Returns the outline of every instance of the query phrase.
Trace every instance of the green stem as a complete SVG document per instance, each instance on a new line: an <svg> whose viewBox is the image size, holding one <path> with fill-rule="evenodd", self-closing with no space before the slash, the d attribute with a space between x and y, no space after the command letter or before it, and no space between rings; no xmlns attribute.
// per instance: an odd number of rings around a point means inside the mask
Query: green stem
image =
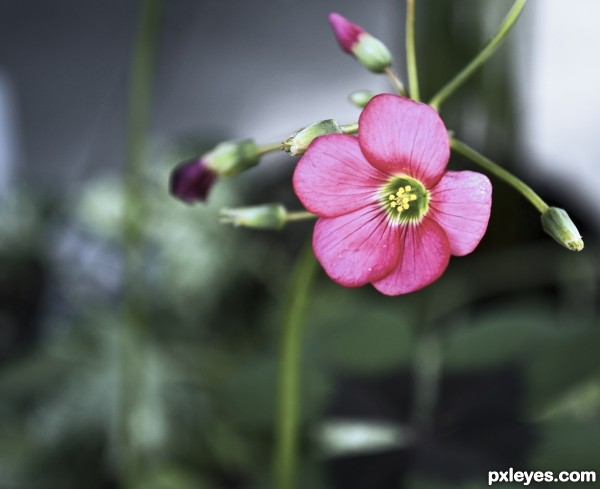
<svg viewBox="0 0 600 489"><path fill-rule="evenodd" d="M420 95L418 77L416 58L415 33L415 0L406 0L407 11L406 16L406 45L407 69L409 84L409 89L410 97L416 101L420 101Z"/></svg>
<svg viewBox="0 0 600 489"><path fill-rule="evenodd" d="M386 67L385 72L391 82L394 86L397 91L400 95L406 96L407 94L406 90L399 76L391 67Z"/></svg>
<svg viewBox="0 0 600 489"><path fill-rule="evenodd" d="M353 134L358 132L359 128L358 121L357 123L353 123L340 126L344 134Z"/></svg>
<svg viewBox="0 0 600 489"><path fill-rule="evenodd" d="M464 156L513 187L532 203L540 213L544 213L549 207L541 198L537 193L521 180L505 169L501 167L489 159L459 140L451 138L451 148L460 154Z"/></svg>
<svg viewBox="0 0 600 489"><path fill-rule="evenodd" d="M493 37L487 43L482 50L471 62L448 83L430 100L429 104L437 110L439 110L441 103L455 91L484 63L489 59L496 50L513 27L525 5L527 0L516 0L511 9L500 25Z"/></svg>
<svg viewBox="0 0 600 489"><path fill-rule="evenodd" d="M300 366L303 325L310 291L317 269L317 263L313 253L311 244L309 241L301 252L295 265L288 293L283 323L281 342L278 388L278 409L276 431L276 441L274 459L274 489L294 489L296 485L299 421L300 379Z"/></svg>
<svg viewBox="0 0 600 489"><path fill-rule="evenodd" d="M270 152L282 150L282 142L275 142L263 145L262 145L258 147L258 151L260 156Z"/></svg>
<svg viewBox="0 0 600 489"><path fill-rule="evenodd" d="M299 221L313 219L317 218L318 216L308 211L293 211L291 212L287 212L286 217L286 222Z"/></svg>
<svg viewBox="0 0 600 489"><path fill-rule="evenodd" d="M415 381L415 389L411 422L414 424L415 430L429 429L433 426L442 373L442 360L440 340L435 332L431 331L427 331L417 336L416 341L417 341L413 366Z"/></svg>
<svg viewBox="0 0 600 489"><path fill-rule="evenodd" d="M124 174L124 215L122 225L122 237L124 249L124 282L123 319L120 356L121 380L118 446L121 486L126 488L133 486L142 467L141 461L136 451L131 430L131 416L137 402L139 393L139 377L143 371L142 358L145 318L143 286L143 265L142 261L145 229L146 197L144 186L144 163L146 159L146 141L150 116L152 85L155 53L163 0L145 0L133 52L130 77L125 169Z"/></svg>

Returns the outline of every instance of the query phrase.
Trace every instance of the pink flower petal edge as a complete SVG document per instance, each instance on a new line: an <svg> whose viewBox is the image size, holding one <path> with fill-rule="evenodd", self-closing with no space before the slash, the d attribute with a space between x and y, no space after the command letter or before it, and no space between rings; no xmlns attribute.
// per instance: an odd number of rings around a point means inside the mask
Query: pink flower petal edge
<svg viewBox="0 0 600 489"><path fill-rule="evenodd" d="M372 165L387 174L406 174L421 181L428 188L433 187L440 179L447 165L450 154L449 139L446 128L436 111L429 106L400 96L389 94L380 94L372 99L362 112L359 121L359 140L362 152Z"/></svg>
<svg viewBox="0 0 600 489"><path fill-rule="evenodd" d="M387 275L381 279L373 282L373 286L383 294L392 296L414 292L432 283L440 277L447 267L450 257L450 246L445 233L435 221L426 217L417 225L410 225L402 228L400 237L401 247L400 256L397 266Z"/></svg>
<svg viewBox="0 0 600 489"><path fill-rule="evenodd" d="M333 12L328 15L328 19L337 40L342 50L352 55L352 48L358 41L359 36L365 31L359 26L353 23L338 13Z"/></svg>
<svg viewBox="0 0 600 489"><path fill-rule="evenodd" d="M317 258L329 276L338 283L350 287L356 287L361 286L387 275L398 262L400 251L400 242L398 238L398 227L387 224L387 219L376 205L372 205L338 217L319 219L315 225L313 237L313 247Z"/></svg>
<svg viewBox="0 0 600 489"><path fill-rule="evenodd" d="M377 189L386 181L386 176L370 165L361 152L357 138L349 135L332 134L320 137L313 141L304 155L298 163L293 176L293 185L296 195L300 198L306 209L322 217L333 217L357 210L377 201Z"/></svg>
<svg viewBox="0 0 600 489"><path fill-rule="evenodd" d="M479 173L468 171L448 171L431 191L430 208L430 216L442 227L448 238L452 254L456 256L462 256L472 252L480 242L484 235L488 225L491 209L492 187L490 181L486 176Z"/></svg>

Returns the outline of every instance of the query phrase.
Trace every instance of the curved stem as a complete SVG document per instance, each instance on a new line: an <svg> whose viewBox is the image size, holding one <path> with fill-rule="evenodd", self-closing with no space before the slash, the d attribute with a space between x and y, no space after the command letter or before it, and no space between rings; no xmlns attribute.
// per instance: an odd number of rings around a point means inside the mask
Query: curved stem
<svg viewBox="0 0 600 489"><path fill-rule="evenodd" d="M406 47L407 69L409 84L409 93L411 98L417 101L420 101L420 95L418 77L416 59L415 34L415 0L406 0L407 11L406 16Z"/></svg>
<svg viewBox="0 0 600 489"><path fill-rule="evenodd" d="M489 172L510 185L514 188L530 201L530 203L536 207L540 213L544 213L549 207L541 197L537 193L521 180L505 169L501 167L489 159L459 140L451 138L451 148L480 166Z"/></svg>
<svg viewBox="0 0 600 489"><path fill-rule="evenodd" d="M487 61L496 50L513 27L525 5L527 0L516 0L512 7L494 35L488 42L477 56L460 72L449 82L430 100L429 104L438 111L441 103L466 81L481 65Z"/></svg>
<svg viewBox="0 0 600 489"><path fill-rule="evenodd" d="M146 159L146 143L150 114L155 54L163 1L159 0L146 0L144 4L132 59L129 92L126 157L124 176L124 215L121 229L124 251L123 325L121 332L120 357L120 397L118 431L119 472L121 480L121 486L125 488L134 486L141 469L141 461L132 439L131 424L131 415L138 401L140 378L143 368L143 342L146 322L142 278L143 266L141 249L144 243L146 195L144 184L144 163Z"/></svg>
<svg viewBox="0 0 600 489"><path fill-rule="evenodd" d="M310 291L317 269L317 263L313 253L311 243L307 242L298 258L293 272L286 303L280 349L280 359L278 385L278 409L276 431L276 441L274 459L274 489L294 489L296 484L299 422L300 378L300 366L303 325Z"/></svg>
<svg viewBox="0 0 600 489"><path fill-rule="evenodd" d="M406 96L407 94L406 90L399 76L391 67L386 67L385 72L391 82L394 86L397 92L401 95Z"/></svg>

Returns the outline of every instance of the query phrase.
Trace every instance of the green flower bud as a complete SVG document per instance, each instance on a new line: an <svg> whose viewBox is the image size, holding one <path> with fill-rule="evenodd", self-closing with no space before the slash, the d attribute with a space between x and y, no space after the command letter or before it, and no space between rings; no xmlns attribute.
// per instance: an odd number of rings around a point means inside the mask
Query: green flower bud
<svg viewBox="0 0 600 489"><path fill-rule="evenodd" d="M565 210L554 207L549 207L546 211L542 213L541 219L543 230L553 238L557 242L570 250L576 251L580 251L584 248L584 244L580 234Z"/></svg>
<svg viewBox="0 0 600 489"><path fill-rule="evenodd" d="M391 66L392 62L392 58L391 54L387 48L382 42L371 35L358 25L354 23L337 13L333 12L329 14L329 21L339 44L343 51L354 56L361 64L371 71L377 73L381 73Z"/></svg>
<svg viewBox="0 0 600 489"><path fill-rule="evenodd" d="M352 52L357 60L370 71L377 73L382 73L392 65L392 57L390 52L383 42L369 34L365 32L360 36L358 41L352 48Z"/></svg>
<svg viewBox="0 0 600 489"><path fill-rule="evenodd" d="M294 156L302 155L306 150L312 141L318 137L329 134L342 134L343 131L340 125L336 121L329 119L313 123L295 132L286 139L282 145L282 149Z"/></svg>
<svg viewBox="0 0 600 489"><path fill-rule="evenodd" d="M284 206L280 204L266 204L262 205L247 207L221 209L220 213L222 217L220 221L223 223L232 224L236 227L240 226L257 229L267 229L278 230L284 227L287 220L287 212Z"/></svg>
<svg viewBox="0 0 600 489"><path fill-rule="evenodd" d="M364 108L367 104L376 94L372 91L368 90L361 90L351 93L349 96L350 101L355 105L360 108Z"/></svg>
<svg viewBox="0 0 600 489"><path fill-rule="evenodd" d="M256 143L251 139L239 141L228 141L220 143L212 150L203 156L206 166L220 176L234 176L258 164L260 158L260 154Z"/></svg>

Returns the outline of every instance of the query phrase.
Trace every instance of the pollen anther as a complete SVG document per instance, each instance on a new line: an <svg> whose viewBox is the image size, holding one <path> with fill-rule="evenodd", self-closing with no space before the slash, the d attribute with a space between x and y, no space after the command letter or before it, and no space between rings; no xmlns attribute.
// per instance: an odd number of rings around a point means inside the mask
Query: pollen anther
<svg viewBox="0 0 600 489"><path fill-rule="evenodd" d="M405 185L397 190L395 194L391 193L388 197L390 207L395 208L399 213L405 210L409 209L409 202L417 200L417 195L413 193L409 193L413 190L411 185Z"/></svg>
<svg viewBox="0 0 600 489"><path fill-rule="evenodd" d="M395 223L412 223L419 222L423 215L427 212L429 203L429 194L419 181L407 176L395 176L382 188L383 192L380 195L381 203Z"/></svg>

